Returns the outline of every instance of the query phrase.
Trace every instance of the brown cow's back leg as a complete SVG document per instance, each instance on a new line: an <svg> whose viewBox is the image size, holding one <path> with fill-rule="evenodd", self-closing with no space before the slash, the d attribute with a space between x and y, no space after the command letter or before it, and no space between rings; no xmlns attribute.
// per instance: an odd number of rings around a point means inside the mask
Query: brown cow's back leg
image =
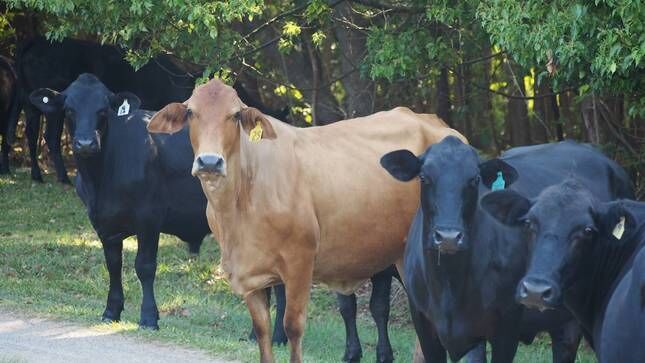
<svg viewBox="0 0 645 363"><path fill-rule="evenodd" d="M273 357L270 330L271 330L270 316L267 296L264 289L260 289L249 294L245 297L245 301L253 322L253 326L260 350L260 363L273 363Z"/></svg>

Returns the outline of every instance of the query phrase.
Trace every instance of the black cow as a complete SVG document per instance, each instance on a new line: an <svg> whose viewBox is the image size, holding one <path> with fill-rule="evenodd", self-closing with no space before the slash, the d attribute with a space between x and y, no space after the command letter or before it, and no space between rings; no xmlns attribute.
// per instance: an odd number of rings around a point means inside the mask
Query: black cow
<svg viewBox="0 0 645 363"><path fill-rule="evenodd" d="M144 109L157 110L172 102L180 102L191 96L195 80L180 62L171 56L164 55L158 56L136 71L124 59L125 52L116 47L83 40L67 39L59 43L52 43L43 38L36 38L19 47L17 63L19 79L23 94L27 96L35 90L41 88L64 89L82 73L91 73L97 76L107 88L115 92L130 91L138 96ZM45 112L47 120L44 136L54 163L58 180L64 183L69 183L60 148L64 114L59 111ZM25 100L26 132L29 144L31 163L31 176L33 180L42 181L41 172L37 162L41 111ZM268 114L283 117L288 110L276 111L270 110L256 100L249 97L242 101ZM238 94L245 96L247 92L237 85Z"/></svg>
<svg viewBox="0 0 645 363"><path fill-rule="evenodd" d="M574 362L580 333L572 317L564 309L538 314L524 314L522 307L514 301L514 289L525 270L527 253L521 229L501 225L481 209L477 199L492 187L509 187L529 195L536 195L544 188L559 181L572 172L595 183L598 197L607 200L621 195L609 187L616 181L623 181L624 172L610 160L588 146L567 142L511 149L500 158L482 162L474 148L464 144L456 137L448 137L418 157L406 150L395 151L384 156L380 162L397 180L408 181L418 176L421 184L420 206L410 229L404 258L405 272L404 279L407 290L414 324L426 359L433 362L446 360L446 349L455 362L485 339L492 344L492 362L512 362L519 340L528 342L540 331L548 331L552 337L554 362ZM521 172L522 177L518 178L516 169Z"/></svg>
<svg viewBox="0 0 645 363"><path fill-rule="evenodd" d="M554 308L563 304L579 321L586 337L594 349L600 362L645 362L645 258L645 204L626 200L603 203L594 190L587 189L586 182L572 178L546 189L536 199L529 199L514 191L502 191L491 193L481 200L483 207L503 223L514 226L521 225L526 230L531 248L531 257L528 270L518 286L516 299L527 306L542 309Z"/></svg>
<svg viewBox="0 0 645 363"><path fill-rule="evenodd" d="M9 158L10 146L15 135L15 126L17 122L20 108L19 95L19 90L17 80L17 76L13 65L13 61L3 56L0 56L0 136L2 140L0 147L1 158L0 159L0 174L5 174L9 173Z"/></svg>
<svg viewBox="0 0 645 363"><path fill-rule="evenodd" d="M82 74L61 93L48 89L38 89L30 95L30 102L44 113L51 114L64 112L73 138L73 151L77 167L76 191L86 207L89 218L103 245L110 282L107 304L103 317L103 321L119 321L124 299L121 280L123 238L137 235L138 246L135 268L143 290L140 326L158 329L158 312L153 292L159 236L161 232L175 235L188 243L191 252L197 253L204 237L210 232L205 216L206 201L198 181L192 177L185 161L193 157L186 130L173 136L147 134L146 124L153 112L139 110L140 102L137 96L129 92L113 93L92 74Z"/></svg>

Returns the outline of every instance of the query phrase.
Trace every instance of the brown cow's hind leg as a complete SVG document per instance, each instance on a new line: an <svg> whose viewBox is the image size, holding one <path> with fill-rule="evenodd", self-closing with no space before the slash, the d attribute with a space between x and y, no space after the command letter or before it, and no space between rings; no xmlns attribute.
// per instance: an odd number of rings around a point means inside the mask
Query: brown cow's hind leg
<svg viewBox="0 0 645 363"><path fill-rule="evenodd" d="M267 297L264 289L260 289L248 294L245 300L253 322L253 326L257 339L260 351L260 363L273 363L273 357L271 341L271 326L269 309Z"/></svg>

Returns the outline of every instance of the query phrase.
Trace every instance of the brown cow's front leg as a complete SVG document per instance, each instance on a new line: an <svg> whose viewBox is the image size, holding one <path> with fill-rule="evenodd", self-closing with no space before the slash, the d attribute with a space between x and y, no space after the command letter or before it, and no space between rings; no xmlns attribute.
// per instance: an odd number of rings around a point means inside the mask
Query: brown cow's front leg
<svg viewBox="0 0 645 363"><path fill-rule="evenodd" d="M303 274L301 269L301 273L285 281L286 297L286 310L284 320L284 328L287 335L291 350L291 363L302 363L302 335L303 337L306 321L306 309L310 296L310 292L312 281L312 271Z"/></svg>
<svg viewBox="0 0 645 363"><path fill-rule="evenodd" d="M274 363L273 357L270 332L271 328L270 315L267 296L263 288L249 294L245 297L245 301L253 322L253 326L257 339L260 351L260 363Z"/></svg>

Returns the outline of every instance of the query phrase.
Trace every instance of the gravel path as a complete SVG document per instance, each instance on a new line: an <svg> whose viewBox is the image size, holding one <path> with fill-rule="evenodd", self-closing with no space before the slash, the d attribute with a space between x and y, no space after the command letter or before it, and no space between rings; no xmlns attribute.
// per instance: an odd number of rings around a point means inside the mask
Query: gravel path
<svg viewBox="0 0 645 363"><path fill-rule="evenodd" d="M161 343L154 343L108 331L83 327L68 323L42 318L28 317L24 315L0 310L0 363L10 363L45 362L49 363L96 362L175 362L198 363L205 362L224 363L228 361L216 359L199 350L183 348Z"/></svg>

